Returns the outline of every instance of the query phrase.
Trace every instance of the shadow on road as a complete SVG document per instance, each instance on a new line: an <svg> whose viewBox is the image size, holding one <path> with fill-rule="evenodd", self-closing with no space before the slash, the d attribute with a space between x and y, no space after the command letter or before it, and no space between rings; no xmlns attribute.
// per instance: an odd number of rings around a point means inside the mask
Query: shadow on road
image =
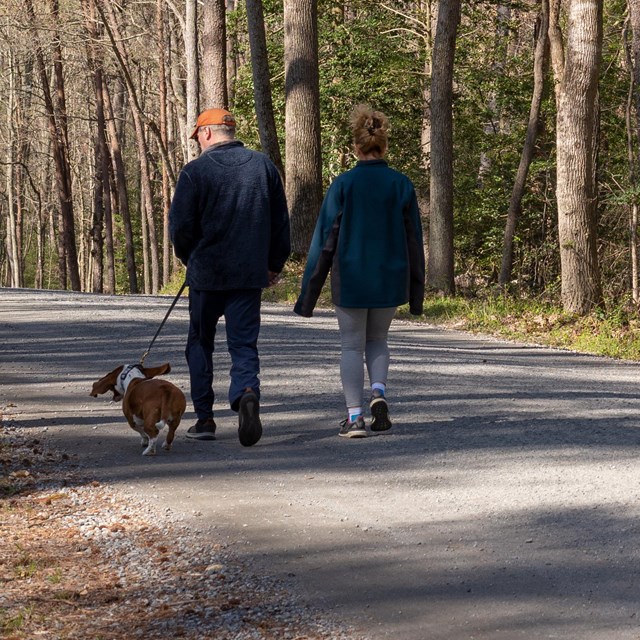
<svg viewBox="0 0 640 640"><path fill-rule="evenodd" d="M225 531L232 532L238 505L217 506L214 487L221 487L237 501L254 486L257 507L248 499L251 527L236 532L244 559L294 575L328 606L371 622L372 637L421 638L632 638L640 607L636 585L639 568L638 451L640 440L638 365L466 336L428 326L397 322L391 333L392 365L388 389L395 429L391 434L355 442L335 437L343 410L338 371L338 332L332 313L324 310L313 319L298 319L285 307L266 305L261 340L264 437L257 446L245 450L237 443L236 420L226 403L229 362L221 326L215 357L218 439L211 443L192 442L183 437L192 415L186 415L171 453L143 459L137 435L130 430L117 404L87 396L93 382L117 365L138 360L170 305L170 298L136 298L57 294L43 295L0 291L0 403L13 405L13 423L35 437L47 428L57 447L73 452L102 482L143 486L182 482L185 506L195 499L189 492L211 491L209 517L228 521ZM170 379L188 393L188 376L183 354L187 325L186 300L180 300L146 363L171 362Z"/></svg>

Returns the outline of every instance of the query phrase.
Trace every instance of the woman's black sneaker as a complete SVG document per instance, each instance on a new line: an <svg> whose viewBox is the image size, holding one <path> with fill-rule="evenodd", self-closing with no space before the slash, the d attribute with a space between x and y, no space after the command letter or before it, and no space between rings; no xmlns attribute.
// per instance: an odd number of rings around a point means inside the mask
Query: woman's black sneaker
<svg viewBox="0 0 640 640"><path fill-rule="evenodd" d="M354 422L350 422L347 417L340 424L340 430L338 435L341 437L352 438L360 438L367 437L366 425L362 416L358 416Z"/></svg>
<svg viewBox="0 0 640 640"><path fill-rule="evenodd" d="M370 429L375 432L379 432L389 430L392 425L389 415L388 405L383 395L376 389L373 393L370 403L370 410L372 419L370 425Z"/></svg>

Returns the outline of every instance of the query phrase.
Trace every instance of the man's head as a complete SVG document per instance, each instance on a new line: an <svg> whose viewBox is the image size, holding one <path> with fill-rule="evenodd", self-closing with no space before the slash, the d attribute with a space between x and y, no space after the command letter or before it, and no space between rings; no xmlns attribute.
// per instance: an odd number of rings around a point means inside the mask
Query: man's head
<svg viewBox="0 0 640 640"><path fill-rule="evenodd" d="M220 108L204 110L198 117L195 127L190 137L198 141L201 148L204 149L220 141L234 139L236 123L234 116L228 111Z"/></svg>

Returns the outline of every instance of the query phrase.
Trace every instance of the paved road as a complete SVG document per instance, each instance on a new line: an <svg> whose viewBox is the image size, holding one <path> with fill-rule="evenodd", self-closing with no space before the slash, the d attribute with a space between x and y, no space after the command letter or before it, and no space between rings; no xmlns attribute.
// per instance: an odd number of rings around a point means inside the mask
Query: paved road
<svg viewBox="0 0 640 640"><path fill-rule="evenodd" d="M349 442L336 437L342 406L337 370L337 327L331 312L320 312L315 319L299 319L285 306L265 305L261 344L265 437L250 450L237 443L235 416L225 407L228 363L222 332L216 355L219 439L208 444L189 441L183 435L193 416L188 414L171 453L143 459L135 436L125 424L118 405L87 395L93 381L123 362L139 360L170 304L167 297L119 297L0 289L0 406L14 402L19 424L82 456L100 479L183 514L203 536L226 543L259 570L294 582L310 601L362 630L372 640L502 640L551 638L591 640L640 639L640 397L640 365L479 338L418 324L394 323L390 342L394 356L389 391L395 427L393 434ZM188 392L183 346L187 319L186 301L180 300L146 362L172 362L171 380Z"/></svg>

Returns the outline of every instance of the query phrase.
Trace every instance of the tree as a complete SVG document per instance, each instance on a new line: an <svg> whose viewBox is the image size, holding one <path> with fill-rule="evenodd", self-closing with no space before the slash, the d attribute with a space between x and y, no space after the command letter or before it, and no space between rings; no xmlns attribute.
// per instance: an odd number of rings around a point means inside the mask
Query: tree
<svg viewBox="0 0 640 640"><path fill-rule="evenodd" d="M250 46L255 105L259 133L262 149L274 163L284 178L284 173L274 116L264 18L264 14L262 0L246 0L246 6Z"/></svg>
<svg viewBox="0 0 640 640"><path fill-rule="evenodd" d="M53 56L55 103L50 90L50 82L32 0L26 0L27 13L33 33L33 40L36 44L36 60L40 76L56 170L56 181L60 206L61 233L59 259L61 268L59 275L61 288L66 289L68 278L74 291L81 291L81 284L78 263L74 222L71 170L69 158L69 144L61 44L60 38L56 37L53 47ZM50 0L51 17L57 26L58 4L57 0Z"/></svg>
<svg viewBox="0 0 640 640"><path fill-rule="evenodd" d="M550 31L551 57L555 75L557 111L556 146L557 152L557 197L561 271L561 294L563 306L567 312L585 314L603 302L597 251L597 228L596 219L598 198L596 182L598 139L598 81L602 47L602 0L570 0L568 5L566 42L563 43L559 20L561 0L552 0L550 15Z"/></svg>
<svg viewBox="0 0 640 640"><path fill-rule="evenodd" d="M123 161L119 134L108 85L103 82L103 99L105 107L106 122L115 186L115 198L123 221L124 235L129 292L135 294L139 293L138 288L136 265L135 247L129 203L125 166Z"/></svg>
<svg viewBox="0 0 640 640"><path fill-rule="evenodd" d="M203 28L202 41L203 45L202 68L202 82L203 104L205 108L229 108L229 103L227 86L226 39L226 0L210 0L203 4Z"/></svg>
<svg viewBox="0 0 640 640"><path fill-rule="evenodd" d="M23 278L21 254L22 243L16 208L16 199L20 196L19 191L15 190L15 149L16 145L15 138L14 121L16 104L14 55L10 55L7 67L9 80L7 111L7 129L8 133L7 150L5 161L7 169L6 177L7 216L6 227L6 248L10 278L10 287L18 288L23 286Z"/></svg>
<svg viewBox="0 0 640 640"><path fill-rule="evenodd" d="M167 66L165 57L168 46L165 29L165 0L157 0L156 9L156 23L157 33L159 101L159 126L161 143L164 147L168 147L168 96L166 70ZM169 283L171 275L171 247L169 231L169 215L171 192L167 159L163 158L162 165L162 182L161 191L163 230L162 281L163 287Z"/></svg>
<svg viewBox="0 0 640 640"><path fill-rule="evenodd" d="M531 103L525 141L515 179L507 215L503 245L503 252L499 280L500 286L506 286L511 279L513 264L513 246L517 223L521 210L527 175L534 154L536 137L538 132L548 54L549 0L541 0L541 8L535 30L537 35L534 56L534 88Z"/></svg>
<svg viewBox="0 0 640 640"><path fill-rule="evenodd" d="M104 104L103 71L96 45L99 37L96 16L95 0L82 0L87 36L86 44L88 68L91 75L95 101L95 128L93 132L94 153L93 223L91 231L92 246L91 251L93 267L92 280L92 291L99 292L115 293L115 276L113 246L113 234L111 214L111 198L109 160L106 138L106 124ZM107 278L104 273L105 244L106 246Z"/></svg>
<svg viewBox="0 0 640 640"><path fill-rule="evenodd" d="M143 228L148 234L148 259L144 263L148 276L145 280L145 292L155 293L159 291L160 274L159 263L159 249L157 239L149 161L149 153L144 124L144 113L138 97L138 92L134 83L128 53L123 44L125 40L122 36L115 11L112 4L112 0L104 0L104 9L101 14L128 89L131 102L131 114L134 122L140 169L140 180L142 195L142 207L146 224Z"/></svg>
<svg viewBox="0 0 640 640"><path fill-rule="evenodd" d="M185 130L188 136L195 125L199 111L199 77L197 23L197 0L186 0L186 9L183 34L185 53L186 75L186 110L187 126ZM189 139L185 142L188 150L188 159L193 159L198 156L199 151L197 141Z"/></svg>
<svg viewBox="0 0 640 640"><path fill-rule="evenodd" d="M629 44L626 27L624 36L630 79L630 86L626 112L626 119L629 171L632 190L637 193L638 187L638 168L640 164L640 113L640 0L628 0L628 11L632 34L632 40ZM629 242L630 248L631 283L632 297L636 303L640 302L638 251L638 203L636 197L631 204L631 213L629 222L630 234ZM633 122L632 110L635 110L635 122Z"/></svg>
<svg viewBox="0 0 640 640"><path fill-rule="evenodd" d="M305 254L308 250L322 199L322 183L318 59L317 0L284 0L285 54L285 159L286 193L291 219L292 250L294 254Z"/></svg>
<svg viewBox="0 0 640 640"><path fill-rule="evenodd" d="M457 29L460 19L460 0L440 0L433 51L430 104L431 108L431 146L430 210L427 282L427 288L452 295L455 291L454 274L453 231L453 130L452 111L453 89L453 67Z"/></svg>

